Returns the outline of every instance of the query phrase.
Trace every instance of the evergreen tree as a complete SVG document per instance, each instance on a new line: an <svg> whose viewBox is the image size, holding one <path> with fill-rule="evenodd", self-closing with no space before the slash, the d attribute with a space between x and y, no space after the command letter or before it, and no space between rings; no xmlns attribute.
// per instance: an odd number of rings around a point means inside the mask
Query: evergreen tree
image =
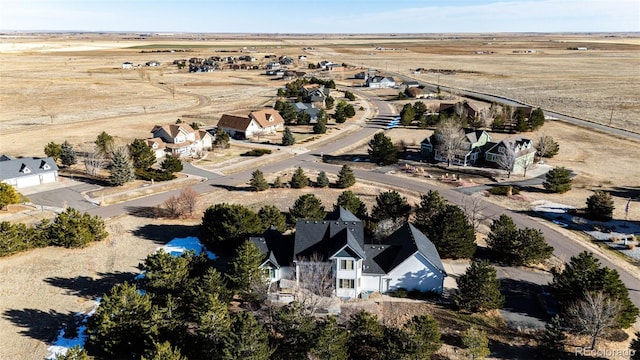
<svg viewBox="0 0 640 360"><path fill-rule="evenodd" d="M325 105L327 109L331 109L333 108L335 103L335 99L331 96L327 96L327 98L325 100Z"/></svg>
<svg viewBox="0 0 640 360"><path fill-rule="evenodd" d="M156 158L154 153L150 146L147 145L144 140L140 139L135 139L128 147L130 156L133 162L133 166L135 170L145 170L149 168L156 162Z"/></svg>
<svg viewBox="0 0 640 360"><path fill-rule="evenodd" d="M252 177L250 181L250 185L254 191L263 191L269 188L269 184L266 180L263 173L258 169L253 172L252 173Z"/></svg>
<svg viewBox="0 0 640 360"><path fill-rule="evenodd" d="M487 239L487 244L498 256L502 260L509 262L511 262L515 252L514 247L515 246L514 241L518 235L518 229L512 218L506 214L502 214L499 218L493 221L490 227L490 232Z"/></svg>
<svg viewBox="0 0 640 360"><path fill-rule="evenodd" d="M317 122L322 122L326 124L328 120L328 116L325 110L324 109L320 109L317 114Z"/></svg>
<svg viewBox="0 0 640 360"><path fill-rule="evenodd" d="M316 186L319 187L323 188L329 186L330 183L328 178L325 172L323 171L322 171L318 174L316 182Z"/></svg>
<svg viewBox="0 0 640 360"><path fill-rule="evenodd" d="M567 307L576 301L584 298L587 293L603 292L609 298L617 300L621 304L621 309L617 319L617 324L619 328L627 328L633 324L639 312L638 308L632 303L629 297L628 290L624 283L620 280L618 272L606 267L600 267L600 263L591 253L585 251L572 258L562 271L553 270L553 280L550 286L555 299L559 302L561 313L565 311Z"/></svg>
<svg viewBox="0 0 640 360"><path fill-rule="evenodd" d="M408 204L406 197L402 197L396 190L390 190L385 192L381 193L376 196L376 204L373 206L371 216L374 220L379 221L390 219L395 221L399 220L406 221L408 218L411 211L411 205Z"/></svg>
<svg viewBox="0 0 640 360"><path fill-rule="evenodd" d="M352 170L349 166L350 165L343 165L343 166L338 174L338 178L336 184L337 188L347 188L352 186L355 185L356 181L354 174Z"/></svg>
<svg viewBox="0 0 640 360"><path fill-rule="evenodd" d="M415 117L417 118L421 118L426 114L428 110L426 105L422 101L418 101L413 104L413 108L415 113Z"/></svg>
<svg viewBox="0 0 640 360"><path fill-rule="evenodd" d="M400 121L401 125L406 126L404 127L411 125L411 124L416 116L414 107L409 103L408 103L403 106L403 108L400 113Z"/></svg>
<svg viewBox="0 0 640 360"><path fill-rule="evenodd" d="M586 201L587 207L587 212L590 218L600 221L608 221L612 219L613 215L614 205L613 200L610 193L600 190L596 190L593 195L589 196Z"/></svg>
<svg viewBox="0 0 640 360"><path fill-rule="evenodd" d="M326 120L322 121L321 122L319 118L318 120L314 125L312 131L313 129L314 134L322 134L326 133L327 130L326 125Z"/></svg>
<svg viewBox="0 0 640 360"><path fill-rule="evenodd" d="M6 206L10 204L15 204L20 202L20 196L14 187L4 182L0 182L0 209L2 209Z"/></svg>
<svg viewBox="0 0 640 360"><path fill-rule="evenodd" d="M398 157L397 159L398 150L393 144L390 138L386 136L381 132L374 134L373 139L369 141L368 146L369 146L368 153L370 157L372 162L377 164L388 165L392 164L397 163Z"/></svg>
<svg viewBox="0 0 640 360"><path fill-rule="evenodd" d="M268 335L265 329L258 322L252 313L246 311L242 311L234 314L231 329L224 347L224 360L235 360L239 359L248 360L269 360L273 350L269 347L268 340Z"/></svg>
<svg viewBox="0 0 640 360"><path fill-rule="evenodd" d="M309 180L308 178L301 167L298 167L294 173L290 182L291 188L295 188L295 189L307 187L309 184Z"/></svg>
<svg viewBox="0 0 640 360"><path fill-rule="evenodd" d="M311 194L306 194L300 196L295 202L293 206L288 210L294 222L301 219L308 220L320 220L324 218L326 214L325 209L320 200L315 195Z"/></svg>
<svg viewBox="0 0 640 360"><path fill-rule="evenodd" d="M162 169L166 172L173 174L174 173L180 172L183 170L183 166L181 161L177 156L167 155L160 165Z"/></svg>
<svg viewBox="0 0 640 360"><path fill-rule="evenodd" d="M231 262L229 272L227 275L233 286L240 294L245 301L252 302L261 300L266 293L266 286L267 284L264 272L261 267L264 256L258 247L252 241L245 241L237 250L235 255Z"/></svg>
<svg viewBox="0 0 640 360"><path fill-rule="evenodd" d="M62 165L63 165L68 167L77 163L77 155L75 150L71 144L67 141L66 140L62 143L61 148L60 158Z"/></svg>
<svg viewBox="0 0 640 360"><path fill-rule="evenodd" d="M517 236L514 240L513 254L511 264L516 265L529 265L539 263L550 258L553 252L554 248L548 245L542 232L538 229L527 228L518 230Z"/></svg>
<svg viewBox="0 0 640 360"><path fill-rule="evenodd" d="M355 96L352 92L348 91L345 91L345 98L351 101L355 101L356 97Z"/></svg>
<svg viewBox="0 0 640 360"><path fill-rule="evenodd" d="M245 241L248 237L258 235L263 231L263 226L261 221L257 214L242 205L221 203L211 206L205 210L200 229L200 238L204 245L222 255L230 255L234 253L237 247Z"/></svg>
<svg viewBox="0 0 640 360"><path fill-rule="evenodd" d="M115 149L115 141L113 137L104 131L97 136L95 141L96 147L99 153L105 157L110 157Z"/></svg>
<svg viewBox="0 0 640 360"><path fill-rule="evenodd" d="M221 148L225 149L230 147L230 137L228 133L223 129L220 127L218 127L215 133L214 138L213 145L219 148Z"/></svg>
<svg viewBox="0 0 640 360"><path fill-rule="evenodd" d="M89 213L82 213L73 208L67 208L63 213L59 214L47 228L47 237L52 245L70 248L75 247L83 247L94 241L100 241L104 239L108 236L103 218L96 216L92 217Z"/></svg>
<svg viewBox="0 0 640 360"><path fill-rule="evenodd" d="M458 285L458 292L455 296L454 301L459 308L467 311L476 312L480 312L500 308L504 301L504 297L500 292L500 284L496 277L496 270L487 260L473 260L470 266L463 275L460 276L457 281Z"/></svg>
<svg viewBox="0 0 640 360"><path fill-rule="evenodd" d="M296 141L289 127L285 127L284 132L282 138L282 145L285 146L290 146L294 144L295 144Z"/></svg>
<svg viewBox="0 0 640 360"><path fill-rule="evenodd" d="M545 330L540 341L539 350L543 358L551 360L558 360L566 358L566 355L564 349L564 343L567 338L563 330L560 317L556 314L545 326Z"/></svg>
<svg viewBox="0 0 640 360"><path fill-rule="evenodd" d="M436 247L441 258L450 258L454 259L463 258L471 258L474 254L476 250L475 237L475 231L473 225L469 222L462 209L457 206L448 204L441 213L436 216L432 225L428 232L429 237Z"/></svg>
<svg viewBox="0 0 640 360"><path fill-rule="evenodd" d="M445 210L447 204L445 199L440 194L437 190L429 190L427 194L421 195L420 202L415 212L415 216L414 225L426 235L429 236L429 232L434 223L435 219Z"/></svg>
<svg viewBox="0 0 640 360"><path fill-rule="evenodd" d="M94 315L89 320L87 330L89 343L112 357L121 358L135 358L141 356L147 349L151 349L159 334L158 327L155 320L158 314L157 308L153 306L149 295L144 295L139 292L134 285L126 283L113 286L108 295L104 296Z"/></svg>
<svg viewBox="0 0 640 360"><path fill-rule="evenodd" d="M347 345L349 338L347 331L339 326L335 317L334 316L330 316L318 323L316 332L317 336L316 346L312 348L310 352L315 359L322 360L349 360L349 351Z"/></svg>
<svg viewBox="0 0 640 360"><path fill-rule="evenodd" d="M410 349L412 354L411 358L418 359L430 359L433 354L442 346L441 335L438 323L431 315L426 314L424 315L416 315L403 326L404 329L407 333L409 341L404 345Z"/></svg>
<svg viewBox="0 0 640 360"><path fill-rule="evenodd" d="M483 359L490 354L490 350L488 346L489 342L485 332L476 328L473 326L463 333L462 338L462 342L472 360Z"/></svg>
<svg viewBox="0 0 640 360"><path fill-rule="evenodd" d="M277 176L272 185L273 188L283 188L284 186L283 182L282 181L280 176Z"/></svg>
<svg viewBox="0 0 640 360"><path fill-rule="evenodd" d="M299 111L301 112L297 113L296 120L296 124L299 125L307 125L310 123L311 119L309 113L308 113L304 111Z"/></svg>
<svg viewBox="0 0 640 360"><path fill-rule="evenodd" d="M153 342L153 348L146 351L145 356L141 356L141 360L187 360L187 357L183 356L180 351L177 347L172 347L170 342L166 341L162 343Z"/></svg>
<svg viewBox="0 0 640 360"><path fill-rule="evenodd" d="M224 275L213 268L208 268L201 277L194 280L192 285L187 290L188 292L185 303L189 305L189 319L193 321L198 320L212 309L212 305L217 301L225 304L232 300L232 292L227 288L226 279ZM210 296L215 297L215 300L210 298ZM226 306L223 308L226 310Z"/></svg>
<svg viewBox="0 0 640 360"><path fill-rule="evenodd" d="M533 131L537 130L543 126L545 121L545 117L544 112L541 108L537 108L532 111L530 116L529 119L529 126Z"/></svg>
<svg viewBox="0 0 640 360"><path fill-rule="evenodd" d="M94 358L89 356L85 349L84 349L78 345L68 349L65 354L57 354L53 360L90 360Z"/></svg>
<svg viewBox="0 0 640 360"><path fill-rule="evenodd" d="M347 118L345 111L346 110L342 107L337 107L335 112L333 116L335 120L338 124L346 122Z"/></svg>
<svg viewBox="0 0 640 360"><path fill-rule="evenodd" d="M51 157L55 161L56 161L60 158L62 151L61 145L54 142L50 142L45 146L44 151L44 152L47 157Z"/></svg>
<svg viewBox="0 0 640 360"><path fill-rule="evenodd" d="M109 179L111 184L115 186L120 186L135 179L133 165L126 148L120 148L115 150L112 154L111 159L111 173Z"/></svg>
<svg viewBox="0 0 640 360"><path fill-rule="evenodd" d="M353 315L352 315L348 323L348 328L350 332L349 345L350 359L357 360L379 360L386 359L385 354L385 341L384 326L380 324L379 320L376 316L363 310Z"/></svg>
<svg viewBox="0 0 640 360"><path fill-rule="evenodd" d="M264 228L268 228L273 225L278 231L283 232L286 230L286 218L279 209L272 205L264 205L258 212L258 217L260 218Z"/></svg>
<svg viewBox="0 0 640 360"><path fill-rule="evenodd" d="M138 266L139 270L145 275L138 280L140 287L146 290L149 294L153 294L155 303L161 302L165 304L169 296L180 298L183 296L189 281L190 259L190 255L177 256L173 256L162 249L152 254L147 256L144 262Z"/></svg>
<svg viewBox="0 0 640 360"><path fill-rule="evenodd" d="M570 190L572 181L569 170L563 167L556 167L547 172L545 182L543 182L543 187L547 190L551 192L558 193L564 193Z"/></svg>
<svg viewBox="0 0 640 360"><path fill-rule="evenodd" d="M286 103L283 110L280 113L286 125L290 125L294 123L297 119L298 114L296 109L294 105L291 103Z"/></svg>
<svg viewBox="0 0 640 360"><path fill-rule="evenodd" d="M197 321L198 325L197 333L197 337L201 345L200 349L201 357L216 358L216 355L224 345L226 337L229 333L231 322L231 318L228 309L228 305L224 302L220 300L218 294L214 293L202 293L202 299L199 299L204 306L199 313Z"/></svg>
<svg viewBox="0 0 640 360"><path fill-rule="evenodd" d="M365 204L350 190L346 190L341 193L338 197L335 204L334 209L337 209L338 207L342 207L354 214L357 217L362 220L367 218L367 209Z"/></svg>
<svg viewBox="0 0 640 360"><path fill-rule="evenodd" d="M284 360L293 359L303 359L307 358L307 354L316 342L315 325L314 319L309 315L305 314L304 310L298 302L294 302L284 306L275 308L271 316L272 337L273 341L276 345L272 359L280 359Z"/></svg>

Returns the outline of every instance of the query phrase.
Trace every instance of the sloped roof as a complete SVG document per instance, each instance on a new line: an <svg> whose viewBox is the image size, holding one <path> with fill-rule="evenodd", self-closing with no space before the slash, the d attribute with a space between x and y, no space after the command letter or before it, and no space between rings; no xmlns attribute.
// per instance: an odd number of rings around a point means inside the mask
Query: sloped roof
<svg viewBox="0 0 640 360"><path fill-rule="evenodd" d="M198 130L197 132L196 130L195 139L197 140L201 140L206 137L213 137L210 133L204 130Z"/></svg>
<svg viewBox="0 0 640 360"><path fill-rule="evenodd" d="M515 136L504 139L490 147L487 148L487 152L498 153L498 147L503 146L516 152L516 156L522 156L536 151L532 145L530 148L524 148L532 142L530 139L519 136Z"/></svg>
<svg viewBox="0 0 640 360"><path fill-rule="evenodd" d="M160 138L152 138L148 139L145 139L145 141L148 146L153 148L153 144L155 144L157 145L157 149L161 149L165 147L166 146L164 141Z"/></svg>
<svg viewBox="0 0 640 360"><path fill-rule="evenodd" d="M338 217L330 215L324 220L299 220L296 224L296 228L294 246L294 257L312 257L315 253L325 259L333 255L346 244L363 257L365 255L363 250L364 240L364 230L362 222L356 217L343 208L342 212L334 213Z"/></svg>
<svg viewBox="0 0 640 360"><path fill-rule="evenodd" d="M162 129L167 133L173 138L177 137L179 134L181 130L187 133L187 134L195 132L195 131L189 124L183 123L179 123L181 124L175 124L159 126L159 125L154 126L154 127L151 132L155 134L158 130Z"/></svg>
<svg viewBox="0 0 640 360"><path fill-rule="evenodd" d="M273 109L265 109L261 110L252 112L248 115L252 118L263 128L280 124L284 124L284 120L277 110Z"/></svg>
<svg viewBox="0 0 640 360"><path fill-rule="evenodd" d="M337 207L334 211L330 212L325 216L325 220L344 221L359 221L357 222L362 221L359 219L352 213L348 210L341 206Z"/></svg>
<svg viewBox="0 0 640 360"><path fill-rule="evenodd" d="M248 117L239 116L235 115L223 114L219 121L217 126L224 129L229 129L242 131L246 131L252 119Z"/></svg>
<svg viewBox="0 0 640 360"><path fill-rule="evenodd" d="M273 226L272 226L264 232L261 237L251 237L250 239L261 251L265 256L264 261L268 260L278 267L285 266L289 266L293 260L293 236L284 236Z"/></svg>
<svg viewBox="0 0 640 360"><path fill-rule="evenodd" d="M464 128L465 135L466 137L471 143L475 143L479 140L483 133L487 133L483 130L478 130L470 128Z"/></svg>
<svg viewBox="0 0 640 360"><path fill-rule="evenodd" d="M45 173L58 170L59 169L52 157L42 158L34 157L18 158L14 159L8 156L3 156L0 162L0 180L4 180Z"/></svg>

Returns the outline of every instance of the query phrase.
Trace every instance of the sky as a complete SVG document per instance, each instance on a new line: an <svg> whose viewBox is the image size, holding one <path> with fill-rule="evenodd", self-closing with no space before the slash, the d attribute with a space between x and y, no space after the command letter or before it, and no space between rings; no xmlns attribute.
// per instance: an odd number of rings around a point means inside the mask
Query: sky
<svg viewBox="0 0 640 360"><path fill-rule="evenodd" d="M320 1L296 0L108 0L0 0L0 30L26 31L31 30L74 31L229 33L433 33L541 32L640 32L640 0L324 0Z"/></svg>

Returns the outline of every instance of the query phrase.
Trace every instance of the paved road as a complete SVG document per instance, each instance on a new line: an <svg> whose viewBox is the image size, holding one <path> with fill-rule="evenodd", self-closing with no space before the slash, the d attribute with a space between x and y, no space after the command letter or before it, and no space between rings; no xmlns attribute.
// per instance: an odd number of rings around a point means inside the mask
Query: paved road
<svg viewBox="0 0 640 360"><path fill-rule="evenodd" d="M337 173L341 167L320 162L320 153L329 154L369 137L374 133L381 130L378 126L365 127L353 133L348 136L322 146L311 152L299 155L260 167L264 173L273 173L300 166L306 169L323 170L328 172ZM507 210L497 205L483 201L484 215L490 218L495 218L502 214L510 215L519 227L527 227L539 229L543 232L548 243L555 248L554 254L561 259L568 259L587 249L583 244L578 241L567 238L545 222L517 212ZM467 195L454 190L441 188L415 179L387 174L374 171L354 170L355 176L359 179L423 193L429 190L438 190L450 203L461 204ZM137 207L155 206L160 204L172 195L178 194L180 190L149 196L124 203L88 210L90 214L110 217L131 211ZM192 186L195 191L202 193L210 191L213 186L233 186L245 182L251 178L252 169L236 173L230 176L220 176ZM620 267L596 254L603 265L618 270L621 279L629 289L630 296L635 305L640 307L640 281L624 268ZM378 114L372 120L373 124L385 121L396 116L389 104L367 95L378 108Z"/></svg>

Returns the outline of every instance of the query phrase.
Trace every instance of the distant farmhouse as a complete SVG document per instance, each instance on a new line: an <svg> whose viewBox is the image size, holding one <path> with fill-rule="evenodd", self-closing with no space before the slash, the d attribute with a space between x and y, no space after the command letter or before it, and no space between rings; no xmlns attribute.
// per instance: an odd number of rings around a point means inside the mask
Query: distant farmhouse
<svg viewBox="0 0 640 360"><path fill-rule="evenodd" d="M422 233L409 223L405 224L388 237L377 244L365 242L363 222L345 208L339 208L324 219L316 220L300 220L296 222L296 230L293 244L287 242L279 232L273 228L269 229L260 237L250 238L265 254L262 266L269 275L270 281L277 284L283 279L300 279L304 263L312 260L330 263L334 277L335 296L346 298L355 298L365 293L377 292L384 293L402 288L427 292L442 293L444 279L447 275L434 244Z"/></svg>
<svg viewBox="0 0 640 360"><path fill-rule="evenodd" d="M393 78L389 77L378 76L374 76L372 77L368 77L366 80L366 86L370 88L392 88L396 86L395 80Z"/></svg>
<svg viewBox="0 0 640 360"><path fill-rule="evenodd" d="M4 182L17 188L22 188L44 184L57 182L59 169L52 157L43 158L33 157L15 158L5 155L0 155L0 181Z"/></svg>
<svg viewBox="0 0 640 360"><path fill-rule="evenodd" d="M273 109L263 109L265 110L255 111L246 116L223 114L219 121L217 126L227 132L231 137L239 139L251 138L257 135L263 135L280 131L284 129L284 121L279 112Z"/></svg>

